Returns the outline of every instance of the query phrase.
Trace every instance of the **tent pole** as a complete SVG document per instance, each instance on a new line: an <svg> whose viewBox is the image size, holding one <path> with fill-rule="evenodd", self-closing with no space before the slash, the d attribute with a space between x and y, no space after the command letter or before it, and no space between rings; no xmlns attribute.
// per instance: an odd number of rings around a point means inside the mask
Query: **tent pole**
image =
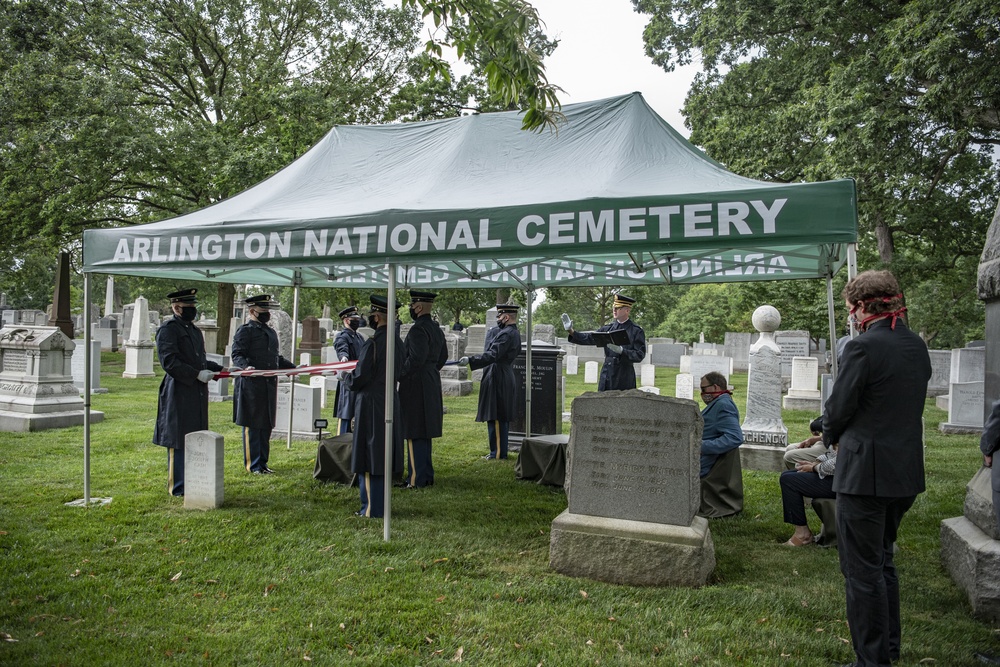
<svg viewBox="0 0 1000 667"><path fill-rule="evenodd" d="M837 378L838 371L836 321L835 316L833 289L833 278L832 273L827 275L826 279L828 303L828 316L831 356L831 373L834 380Z"/></svg>
<svg viewBox="0 0 1000 667"><path fill-rule="evenodd" d="M524 439L531 438L532 392L533 367L532 362L532 333L534 290L529 286L526 293L527 308L526 333L527 340L525 364L525 430Z"/></svg>
<svg viewBox="0 0 1000 667"><path fill-rule="evenodd" d="M297 338L298 318L299 300L301 277L301 273L296 269L294 276L293 306L292 325L292 348L293 363L298 364L295 359ZM296 381L295 376L289 377L290 385L288 411L288 419L286 449L290 450L292 438L294 409L294 397Z"/></svg>
<svg viewBox="0 0 1000 667"><path fill-rule="evenodd" d="M848 279L850 282L857 274L857 256L856 258L857 246L856 242L847 245L847 257ZM853 339L857 334L853 321L849 321L849 336Z"/></svg>
<svg viewBox="0 0 1000 667"><path fill-rule="evenodd" d="M84 372L84 499L83 497L84 507L90 507L90 456L91 434L91 375L93 363L91 352L91 324L89 315L91 307L90 273L84 273Z"/></svg>
<svg viewBox="0 0 1000 667"><path fill-rule="evenodd" d="M390 541L391 508L391 497L394 445L393 438L395 385L396 381L395 375L396 303L396 284L395 265L390 263L387 267L387 303L386 362L386 384L384 410L386 415L384 437L384 517L383 530L385 543Z"/></svg>

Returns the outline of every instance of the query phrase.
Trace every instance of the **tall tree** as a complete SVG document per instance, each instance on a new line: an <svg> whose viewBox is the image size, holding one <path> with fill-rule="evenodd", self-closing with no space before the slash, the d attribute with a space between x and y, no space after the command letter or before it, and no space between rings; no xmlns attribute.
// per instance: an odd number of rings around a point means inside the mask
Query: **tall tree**
<svg viewBox="0 0 1000 667"><path fill-rule="evenodd" d="M866 2L819 0L763 6L747 0L719 3L706 0L632 0L636 10L652 15L644 35L648 54L667 71L700 57L703 68L688 96L684 110L693 141L739 174L776 181L817 180L849 176L858 182L861 242L878 249L873 262L893 268L905 283L918 284L923 277L953 271L964 259L979 256L996 200L996 184L1000 176L995 150L1000 141L1000 34L1000 6L987 0Z"/></svg>

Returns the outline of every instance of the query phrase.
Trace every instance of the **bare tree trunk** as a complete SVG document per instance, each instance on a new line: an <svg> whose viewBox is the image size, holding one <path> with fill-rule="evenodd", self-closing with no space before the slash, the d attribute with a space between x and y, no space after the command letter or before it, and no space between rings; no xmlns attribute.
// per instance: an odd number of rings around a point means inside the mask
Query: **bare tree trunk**
<svg viewBox="0 0 1000 667"><path fill-rule="evenodd" d="M233 312L234 299L236 290L234 284L220 283L217 290L217 305L218 333L215 354L224 354L226 345L227 345L230 337L230 325Z"/></svg>
<svg viewBox="0 0 1000 667"><path fill-rule="evenodd" d="M891 265L894 255L894 242L891 229L881 215L877 215L877 224L875 229L879 256L882 263L886 265Z"/></svg>
<svg viewBox="0 0 1000 667"><path fill-rule="evenodd" d="M511 291L510 288L497 288L496 293L497 294L496 299L496 304L504 304L509 302L510 295Z"/></svg>

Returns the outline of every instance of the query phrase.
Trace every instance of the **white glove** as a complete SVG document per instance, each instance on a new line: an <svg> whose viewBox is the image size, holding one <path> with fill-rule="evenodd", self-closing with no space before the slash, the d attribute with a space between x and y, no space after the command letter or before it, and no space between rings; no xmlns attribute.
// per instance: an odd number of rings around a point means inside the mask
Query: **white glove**
<svg viewBox="0 0 1000 667"><path fill-rule="evenodd" d="M214 378L215 372L210 370L205 369L200 371L197 376L198 380L206 384Z"/></svg>
<svg viewBox="0 0 1000 667"><path fill-rule="evenodd" d="M562 323L564 330L568 331L572 329L573 323L571 319L567 313L563 313L561 317Z"/></svg>
<svg viewBox="0 0 1000 667"><path fill-rule="evenodd" d="M612 353L616 354L620 354L622 351L622 347L619 345L614 344L610 344L606 346Z"/></svg>
<svg viewBox="0 0 1000 667"><path fill-rule="evenodd" d="M342 356L340 359L340 362L344 362L348 361L348 358L346 356Z"/></svg>
<svg viewBox="0 0 1000 667"><path fill-rule="evenodd" d="M458 360L458 364L461 366L468 366L469 362L469 357L467 356L463 356Z"/></svg>

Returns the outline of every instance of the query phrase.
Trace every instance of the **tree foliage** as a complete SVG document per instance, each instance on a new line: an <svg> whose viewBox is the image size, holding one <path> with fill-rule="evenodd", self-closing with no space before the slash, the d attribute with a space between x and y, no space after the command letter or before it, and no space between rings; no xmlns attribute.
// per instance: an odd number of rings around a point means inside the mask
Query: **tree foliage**
<svg viewBox="0 0 1000 667"><path fill-rule="evenodd" d="M459 59L466 59L485 79L491 100L484 106L503 109L522 108L524 112L522 127L528 130L554 129L561 118L558 96L561 89L548 81L542 59L556 46L543 36L538 12L527 0L402 0L403 7L420 7L425 18L429 18L440 33L426 40L426 51L439 74L446 78L450 77L450 70L443 58L445 48L454 48Z"/></svg>
<svg viewBox="0 0 1000 667"><path fill-rule="evenodd" d="M648 54L667 71L700 58L703 68L687 98L684 110L693 141L731 169L743 175L781 182L849 177L858 180L861 245L877 249L867 267L888 266L908 285L917 286L926 278L954 272L980 254L996 200L996 184L1000 173L994 151L1000 140L1000 72L994 64L1000 59L1000 5L982 0L892 2L877 4L820 0L762 6L745 0L717 3L704 0L632 0L636 10L652 14L644 35ZM965 290L947 289L939 292L955 311L970 312L975 297Z"/></svg>

